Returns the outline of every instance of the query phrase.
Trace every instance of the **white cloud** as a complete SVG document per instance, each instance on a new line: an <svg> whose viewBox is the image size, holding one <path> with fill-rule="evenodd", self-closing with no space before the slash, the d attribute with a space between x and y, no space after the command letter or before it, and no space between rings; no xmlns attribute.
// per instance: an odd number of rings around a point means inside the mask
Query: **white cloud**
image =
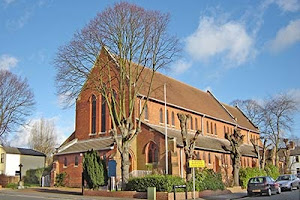
<svg viewBox="0 0 300 200"><path fill-rule="evenodd" d="M12 3L16 1L14 0L4 0L4 2L7 6L8 5Z"/></svg>
<svg viewBox="0 0 300 200"><path fill-rule="evenodd" d="M215 56L222 56L222 60L227 64L232 66L236 66L240 65L244 63L250 58L255 55L254 42L253 38L247 33L246 29L243 24L234 21L222 22L222 20L217 20L211 17L201 17L198 28L195 32L186 39L186 48L187 52L191 55L193 59L201 61L205 61Z"/></svg>
<svg viewBox="0 0 300 200"><path fill-rule="evenodd" d="M0 69L3 70L9 70L17 65L18 61L18 59L12 56L5 54L4 54L0 56Z"/></svg>
<svg viewBox="0 0 300 200"><path fill-rule="evenodd" d="M285 11L294 12L298 11L300 8L300 4L299 0L275 0L275 2L281 10Z"/></svg>
<svg viewBox="0 0 300 200"><path fill-rule="evenodd" d="M293 98L297 103L300 108L300 88L297 89L292 89L288 90L287 94Z"/></svg>
<svg viewBox="0 0 300 200"><path fill-rule="evenodd" d="M6 27L12 30L17 30L23 28L30 18L32 16L33 10L26 10L28 11L24 11L26 12L18 18L16 19L10 19L6 21Z"/></svg>
<svg viewBox="0 0 300 200"><path fill-rule="evenodd" d="M174 70L172 71L176 74L180 74L184 72L192 66L192 62L187 62L186 60L182 59L177 61L176 61L172 69Z"/></svg>
<svg viewBox="0 0 300 200"><path fill-rule="evenodd" d="M293 21L292 21L285 27L281 28L277 33L275 39L270 42L270 50L274 52L277 52L285 49L300 41L300 19L297 20Z"/></svg>

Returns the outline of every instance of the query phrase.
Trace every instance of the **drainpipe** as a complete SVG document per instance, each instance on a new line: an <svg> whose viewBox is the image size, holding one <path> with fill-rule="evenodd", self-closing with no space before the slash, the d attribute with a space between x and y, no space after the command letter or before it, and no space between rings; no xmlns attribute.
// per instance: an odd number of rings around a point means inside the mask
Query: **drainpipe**
<svg viewBox="0 0 300 200"><path fill-rule="evenodd" d="M183 178L183 148L180 148L180 170L181 178Z"/></svg>

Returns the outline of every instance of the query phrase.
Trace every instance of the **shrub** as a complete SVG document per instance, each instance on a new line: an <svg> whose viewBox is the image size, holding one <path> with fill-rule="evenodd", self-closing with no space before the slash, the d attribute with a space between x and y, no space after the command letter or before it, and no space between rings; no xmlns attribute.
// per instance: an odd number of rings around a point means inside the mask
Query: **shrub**
<svg viewBox="0 0 300 200"><path fill-rule="evenodd" d="M56 175L55 182L55 186L57 187L61 187L65 186L65 179L67 174L64 172L62 173L60 173Z"/></svg>
<svg viewBox="0 0 300 200"><path fill-rule="evenodd" d="M126 190L142 192L146 192L148 187L156 187L156 191L161 192L172 192L173 190L173 185L184 185L185 183L184 179L180 178L182 177L167 175L148 175L144 177L136 177L129 179L129 181L126 186Z"/></svg>
<svg viewBox="0 0 300 200"><path fill-rule="evenodd" d="M242 188L246 188L247 186L247 184L250 178L258 176L265 176L267 175L266 171L262 170L258 170L260 169L256 167L254 168L246 167L248 168L241 168L239 173L240 183L240 184Z"/></svg>
<svg viewBox="0 0 300 200"><path fill-rule="evenodd" d="M38 168L36 169L30 169L26 171L26 176L24 178L24 183L31 184L40 184L41 178L44 172L45 168Z"/></svg>
<svg viewBox="0 0 300 200"><path fill-rule="evenodd" d="M265 169L267 175L271 177L275 180L277 179L277 178L280 174L278 167L277 167L273 165L270 164L266 166Z"/></svg>
<svg viewBox="0 0 300 200"><path fill-rule="evenodd" d="M89 188L94 189L98 188L101 186L107 185L108 176L107 174L107 170L105 161L101 159L100 158L96 151L92 150L87 152L86 152L84 156L83 169L84 180L86 181Z"/></svg>
<svg viewBox="0 0 300 200"><path fill-rule="evenodd" d="M207 168L200 170L196 170L195 175L195 189L196 191L211 190L219 190L217 189L224 190L225 188L224 183L223 183L221 174L219 173L214 172L212 169L208 169ZM193 181L191 180L188 184L189 191L192 191L193 187Z"/></svg>
<svg viewBox="0 0 300 200"><path fill-rule="evenodd" d="M17 189L18 188L18 184L16 183L9 183L4 187L6 188Z"/></svg>

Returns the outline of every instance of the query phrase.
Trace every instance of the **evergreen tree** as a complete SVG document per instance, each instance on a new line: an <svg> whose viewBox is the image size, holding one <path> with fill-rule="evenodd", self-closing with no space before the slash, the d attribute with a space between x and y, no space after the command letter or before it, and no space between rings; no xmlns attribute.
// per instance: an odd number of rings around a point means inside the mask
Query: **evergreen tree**
<svg viewBox="0 0 300 200"><path fill-rule="evenodd" d="M104 160L100 159L100 158L96 151L92 150L87 152L86 152L84 156L83 169L83 173L84 179L87 183L89 188L95 189L101 186L107 185L107 170L106 165Z"/></svg>

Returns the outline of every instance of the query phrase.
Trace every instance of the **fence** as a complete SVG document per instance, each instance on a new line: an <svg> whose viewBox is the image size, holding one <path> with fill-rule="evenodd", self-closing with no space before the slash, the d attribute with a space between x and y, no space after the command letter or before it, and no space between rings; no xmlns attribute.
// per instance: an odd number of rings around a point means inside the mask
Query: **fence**
<svg viewBox="0 0 300 200"><path fill-rule="evenodd" d="M12 183L18 183L19 179L19 176L7 176L3 174L1 174L0 177L0 185L3 185L1 186L6 187L7 184Z"/></svg>

